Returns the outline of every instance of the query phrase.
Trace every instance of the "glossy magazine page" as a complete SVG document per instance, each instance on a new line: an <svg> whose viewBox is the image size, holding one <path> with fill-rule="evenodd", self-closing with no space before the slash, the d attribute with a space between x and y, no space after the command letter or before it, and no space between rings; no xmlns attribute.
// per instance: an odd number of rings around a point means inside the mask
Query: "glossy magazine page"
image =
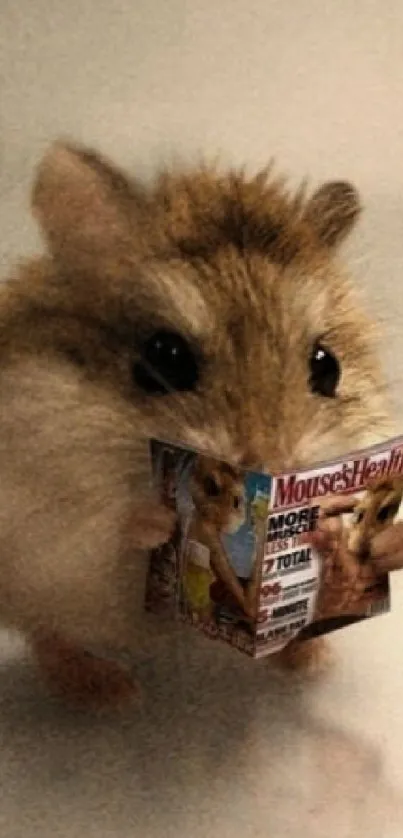
<svg viewBox="0 0 403 838"><path fill-rule="evenodd" d="M369 547L372 536L393 524L398 515L403 493L403 452L401 439L357 453L339 460L296 472L271 476L242 470L201 453L155 441L151 445L154 478L160 500L176 511L176 525L170 541L151 554L145 607L157 613L164 613L196 626L211 637L220 638L253 656L260 657L280 650L296 637L305 638L324 633L390 610L389 576L376 574L370 560Z"/></svg>
<svg viewBox="0 0 403 838"><path fill-rule="evenodd" d="M147 592L147 607L159 612L169 613L197 626L211 637L221 638L251 654L255 651L260 582L272 478L266 475L243 471L199 453L156 442L152 443L152 459L154 475L160 498L177 512L177 525L170 542L151 554L149 580Z"/></svg>

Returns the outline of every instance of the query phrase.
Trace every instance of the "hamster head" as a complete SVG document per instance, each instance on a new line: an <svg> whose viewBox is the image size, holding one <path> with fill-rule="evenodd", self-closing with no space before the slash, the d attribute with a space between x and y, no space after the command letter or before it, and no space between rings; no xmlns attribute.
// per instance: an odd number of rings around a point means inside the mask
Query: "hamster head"
<svg viewBox="0 0 403 838"><path fill-rule="evenodd" d="M382 438L388 433L384 391L373 341L372 327L360 309L338 259L338 249L360 214L356 190L342 182L326 184L310 197L301 192L294 198L268 172L249 179L240 173L221 174L207 168L188 173L163 173L148 189L123 174L102 157L85 149L56 143L43 158L34 183L32 205L46 242L46 254L19 269L0 291L0 481L0 606L5 619L31 632L41 622L82 640L128 643L135 618L143 626L144 583L147 565L144 548L165 540L170 530L158 504L151 500L147 441L151 435L190 445L239 466L272 469L303 465Z"/></svg>

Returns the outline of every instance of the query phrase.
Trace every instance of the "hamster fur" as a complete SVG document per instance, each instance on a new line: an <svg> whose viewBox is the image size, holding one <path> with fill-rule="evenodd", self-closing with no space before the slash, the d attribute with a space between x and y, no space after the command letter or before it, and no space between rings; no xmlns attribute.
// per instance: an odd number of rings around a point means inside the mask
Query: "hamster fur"
<svg viewBox="0 0 403 838"><path fill-rule="evenodd" d="M153 436L186 443L238 465L268 470L300 466L387 438L390 427L373 326L362 310L339 259L339 249L360 214L356 189L344 182L327 183L310 197L301 191L294 197L269 171L250 178L239 172L220 173L206 167L186 173L165 171L146 189L95 152L62 141L50 147L36 173L31 203L46 243L45 254L18 267L0 289L0 611L2 623L34 637L38 630L55 632L81 646L88 644L135 648L147 631L143 604L148 548L166 540L172 528L172 515L155 501L150 486L148 439ZM340 366L340 379L333 395L312 390L312 354L319 343ZM149 392L163 379L171 340L178 341L187 377L167 392ZM162 373L150 369L162 346Z"/></svg>

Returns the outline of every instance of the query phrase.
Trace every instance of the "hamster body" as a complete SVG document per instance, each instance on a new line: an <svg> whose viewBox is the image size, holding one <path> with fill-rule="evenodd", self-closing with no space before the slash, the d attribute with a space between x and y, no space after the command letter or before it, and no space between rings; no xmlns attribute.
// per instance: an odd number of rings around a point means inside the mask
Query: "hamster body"
<svg viewBox="0 0 403 838"><path fill-rule="evenodd" d="M32 203L46 243L45 254L18 268L0 290L0 617L4 624L16 627L32 638L38 630L56 632L79 645L135 646L147 630L143 606L148 548L166 540L172 530L172 516L152 498L147 440L154 436L191 445L236 465L268 470L302 465L386 438L390 429L372 325L361 310L338 258L339 248L360 213L356 190L344 183L328 183L311 196L292 197L269 173L250 178L238 173L221 174L207 169L183 174L166 172L147 190L93 151L56 143L45 156L36 175Z"/></svg>

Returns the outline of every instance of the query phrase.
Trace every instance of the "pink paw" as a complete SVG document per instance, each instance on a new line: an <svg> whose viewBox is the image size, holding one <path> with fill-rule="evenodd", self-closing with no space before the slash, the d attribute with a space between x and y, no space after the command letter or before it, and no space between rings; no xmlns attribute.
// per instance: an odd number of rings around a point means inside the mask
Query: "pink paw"
<svg viewBox="0 0 403 838"><path fill-rule="evenodd" d="M167 542L173 534L175 528L177 517L175 512L161 504L145 503L135 505L129 524L128 537L133 544L141 549L153 549Z"/></svg>
<svg viewBox="0 0 403 838"><path fill-rule="evenodd" d="M297 640L293 641L280 652L272 657L276 666L286 671L293 671L308 677L318 677L325 673L332 667L334 660L332 649L326 638L318 637L310 640L302 641Z"/></svg>
<svg viewBox="0 0 403 838"><path fill-rule="evenodd" d="M32 640L33 652L46 682L51 690L71 705L97 709L121 707L128 704L139 692L135 682L121 666L113 661L96 657L56 636L45 635Z"/></svg>

